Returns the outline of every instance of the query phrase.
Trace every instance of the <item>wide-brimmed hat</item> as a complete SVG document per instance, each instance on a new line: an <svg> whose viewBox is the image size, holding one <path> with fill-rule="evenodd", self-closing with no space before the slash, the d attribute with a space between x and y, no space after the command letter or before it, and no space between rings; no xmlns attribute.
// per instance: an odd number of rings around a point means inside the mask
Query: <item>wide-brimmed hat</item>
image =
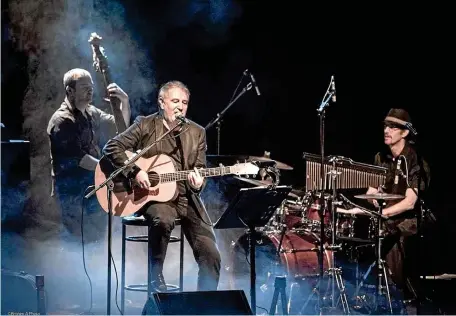
<svg viewBox="0 0 456 316"><path fill-rule="evenodd" d="M412 124L411 118L409 114L406 110L403 109L391 108L384 120L384 123L390 124L394 126L401 127L405 129L411 130L411 134L416 135L417 133Z"/></svg>

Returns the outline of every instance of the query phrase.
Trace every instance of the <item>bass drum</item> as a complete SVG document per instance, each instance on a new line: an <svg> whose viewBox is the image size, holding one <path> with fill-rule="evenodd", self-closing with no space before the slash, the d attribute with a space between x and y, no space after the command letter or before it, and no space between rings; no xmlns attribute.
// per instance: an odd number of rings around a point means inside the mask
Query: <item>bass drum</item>
<svg viewBox="0 0 456 316"><path fill-rule="evenodd" d="M281 233L256 232L254 236L255 240L255 246L256 294L257 306L269 310L275 289L274 284L276 276L286 276L286 289L289 311L299 312L301 306L309 296L313 303L319 298L312 292L318 281L319 267L319 239L317 235L308 232L298 233L287 231L283 237L280 256L278 252L281 237ZM237 241L232 243L230 251L230 263L228 267L230 288L234 290L244 290L250 302L250 267L249 234L244 234ZM331 252L326 250L323 259L323 267L325 272L330 268ZM309 313L314 314L315 310L311 309ZM281 308L277 310L282 312Z"/></svg>

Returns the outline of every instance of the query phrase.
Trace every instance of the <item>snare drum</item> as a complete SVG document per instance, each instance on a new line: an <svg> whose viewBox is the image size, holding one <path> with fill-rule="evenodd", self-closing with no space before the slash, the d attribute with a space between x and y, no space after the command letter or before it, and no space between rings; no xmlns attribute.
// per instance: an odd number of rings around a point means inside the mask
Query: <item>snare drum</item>
<svg viewBox="0 0 456 316"><path fill-rule="evenodd" d="M367 243L373 242L375 238L376 228L376 219L372 217L357 215L338 213L336 223L336 238L337 238L343 241L366 242Z"/></svg>

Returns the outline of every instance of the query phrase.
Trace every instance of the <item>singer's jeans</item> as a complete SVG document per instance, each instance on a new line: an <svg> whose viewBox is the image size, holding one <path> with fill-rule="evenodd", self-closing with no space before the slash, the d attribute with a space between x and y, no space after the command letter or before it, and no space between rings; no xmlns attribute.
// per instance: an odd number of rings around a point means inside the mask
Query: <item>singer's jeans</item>
<svg viewBox="0 0 456 316"><path fill-rule="evenodd" d="M221 257L216 244L216 240L213 228L204 222L197 213L197 211L192 203L187 201L176 203L171 202L163 203L154 203L149 205L144 213L144 217L150 222L149 227L149 235L151 239L149 242L152 263L150 272L153 280L160 273L162 273L163 266L171 233L174 227L174 222L177 217L181 217L181 227L190 246L192 248L195 259L199 267L197 290L200 291L217 290L220 275Z"/></svg>

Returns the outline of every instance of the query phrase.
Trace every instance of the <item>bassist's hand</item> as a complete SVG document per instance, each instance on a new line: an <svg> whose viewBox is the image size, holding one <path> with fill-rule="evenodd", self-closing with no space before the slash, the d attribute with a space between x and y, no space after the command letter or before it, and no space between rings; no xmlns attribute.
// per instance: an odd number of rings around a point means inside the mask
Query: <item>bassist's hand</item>
<svg viewBox="0 0 456 316"><path fill-rule="evenodd" d="M148 174L144 171L142 170L138 172L135 178L135 180L139 187L143 189L147 189L150 187L150 183Z"/></svg>
<svg viewBox="0 0 456 316"><path fill-rule="evenodd" d="M108 90L110 96L115 97L117 97L121 102L125 104L126 103L129 101L129 98L126 92L115 83L112 83L107 86L107 90Z"/></svg>

